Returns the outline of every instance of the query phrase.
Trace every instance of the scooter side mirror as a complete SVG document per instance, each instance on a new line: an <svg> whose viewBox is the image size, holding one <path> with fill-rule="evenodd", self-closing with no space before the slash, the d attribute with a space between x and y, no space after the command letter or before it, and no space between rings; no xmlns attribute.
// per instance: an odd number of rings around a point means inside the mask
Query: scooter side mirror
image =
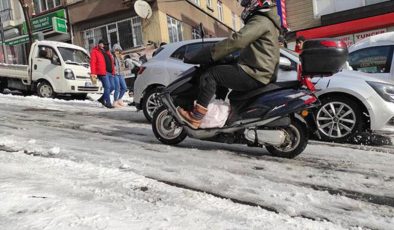
<svg viewBox="0 0 394 230"><path fill-rule="evenodd" d="M291 70L291 62L288 58L284 57L280 57L279 63L279 67L280 69L288 71Z"/></svg>

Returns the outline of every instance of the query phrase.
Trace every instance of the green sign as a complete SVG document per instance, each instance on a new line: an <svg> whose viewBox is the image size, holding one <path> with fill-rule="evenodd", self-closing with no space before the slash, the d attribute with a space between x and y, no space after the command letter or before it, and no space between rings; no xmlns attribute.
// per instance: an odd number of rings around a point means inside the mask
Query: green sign
<svg viewBox="0 0 394 230"><path fill-rule="evenodd" d="M31 19L31 24L32 32L36 32L45 30L50 29L52 29L54 24L53 23L53 18L65 19L66 17L66 13L64 9L63 9L37 17ZM27 32L26 23L24 23L23 26L23 33L26 34Z"/></svg>
<svg viewBox="0 0 394 230"><path fill-rule="evenodd" d="M28 43L29 41L29 37L26 35L22 35L24 36L21 36L5 41L5 44L8 46L13 46L21 44ZM37 35L33 35L33 37L35 40L38 36ZM2 44L1 41L0 44Z"/></svg>
<svg viewBox="0 0 394 230"><path fill-rule="evenodd" d="M52 20L53 30L60 33L67 33L67 24L66 20L61 18L53 17Z"/></svg>

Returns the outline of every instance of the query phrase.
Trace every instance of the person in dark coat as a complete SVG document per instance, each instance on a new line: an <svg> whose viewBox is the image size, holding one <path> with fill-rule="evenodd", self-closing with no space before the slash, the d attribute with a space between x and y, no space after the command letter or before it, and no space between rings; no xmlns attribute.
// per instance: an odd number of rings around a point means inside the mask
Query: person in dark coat
<svg viewBox="0 0 394 230"><path fill-rule="evenodd" d="M104 94L97 100L101 103L108 108L113 108L110 97L111 92L112 92L114 87L111 83L111 79L115 73L114 61L112 56L109 50L109 44L103 40L100 40L97 46L92 49L91 54L90 66L91 70L91 78L94 79L98 78L102 83L104 90Z"/></svg>
<svg viewBox="0 0 394 230"><path fill-rule="evenodd" d="M186 111L180 107L177 111L182 120L192 128L196 129L200 126L202 119L207 112L207 108L210 101L213 97L218 86L223 86L238 91L248 91L263 87L271 82L277 70L279 59L279 46L278 39L281 27L274 3L270 0L241 0L241 6L245 7L241 17L246 25L228 38L215 44L211 49L207 58L210 62L217 61L234 52L240 50L240 54L238 63L225 65L216 65L207 70L200 78L199 94L195 105L192 111Z"/></svg>

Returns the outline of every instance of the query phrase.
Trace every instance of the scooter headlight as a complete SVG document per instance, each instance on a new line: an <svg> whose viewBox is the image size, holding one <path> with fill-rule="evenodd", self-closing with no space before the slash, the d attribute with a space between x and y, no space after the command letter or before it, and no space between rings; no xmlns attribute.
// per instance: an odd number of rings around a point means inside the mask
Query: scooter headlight
<svg viewBox="0 0 394 230"><path fill-rule="evenodd" d="M394 104L394 85L377 82L375 82L367 81L367 82L381 97L385 100L389 102L393 102Z"/></svg>
<svg viewBox="0 0 394 230"><path fill-rule="evenodd" d="M65 79L70 80L75 80L75 76L72 70L70 69L65 69L64 71L64 75Z"/></svg>

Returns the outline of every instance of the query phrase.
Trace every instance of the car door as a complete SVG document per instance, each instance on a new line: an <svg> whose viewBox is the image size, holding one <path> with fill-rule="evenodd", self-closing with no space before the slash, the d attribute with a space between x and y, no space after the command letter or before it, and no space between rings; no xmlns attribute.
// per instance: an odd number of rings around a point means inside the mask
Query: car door
<svg viewBox="0 0 394 230"><path fill-rule="evenodd" d="M202 43L203 42L198 42L196 43L186 44L175 50L168 60L167 69L169 75L171 79L170 83L171 82L178 78L181 73L193 66L192 64L187 64L183 62L184 57L185 53L192 53L197 51L203 47L204 46L208 45L212 45L212 42L208 42Z"/></svg>
<svg viewBox="0 0 394 230"><path fill-rule="evenodd" d="M39 52L37 54L33 59L33 63L32 67L33 67L32 77L35 82L40 79L44 79L48 81L57 93L62 87L63 75L63 70L58 53L52 47L46 46L38 46L38 50L46 51L44 56L43 53Z"/></svg>
<svg viewBox="0 0 394 230"><path fill-rule="evenodd" d="M370 47L352 52L349 56L349 63L353 70L359 71L372 74L376 76L385 81L390 82L394 84L394 77L393 60L394 46L387 45L389 46L382 46Z"/></svg>

